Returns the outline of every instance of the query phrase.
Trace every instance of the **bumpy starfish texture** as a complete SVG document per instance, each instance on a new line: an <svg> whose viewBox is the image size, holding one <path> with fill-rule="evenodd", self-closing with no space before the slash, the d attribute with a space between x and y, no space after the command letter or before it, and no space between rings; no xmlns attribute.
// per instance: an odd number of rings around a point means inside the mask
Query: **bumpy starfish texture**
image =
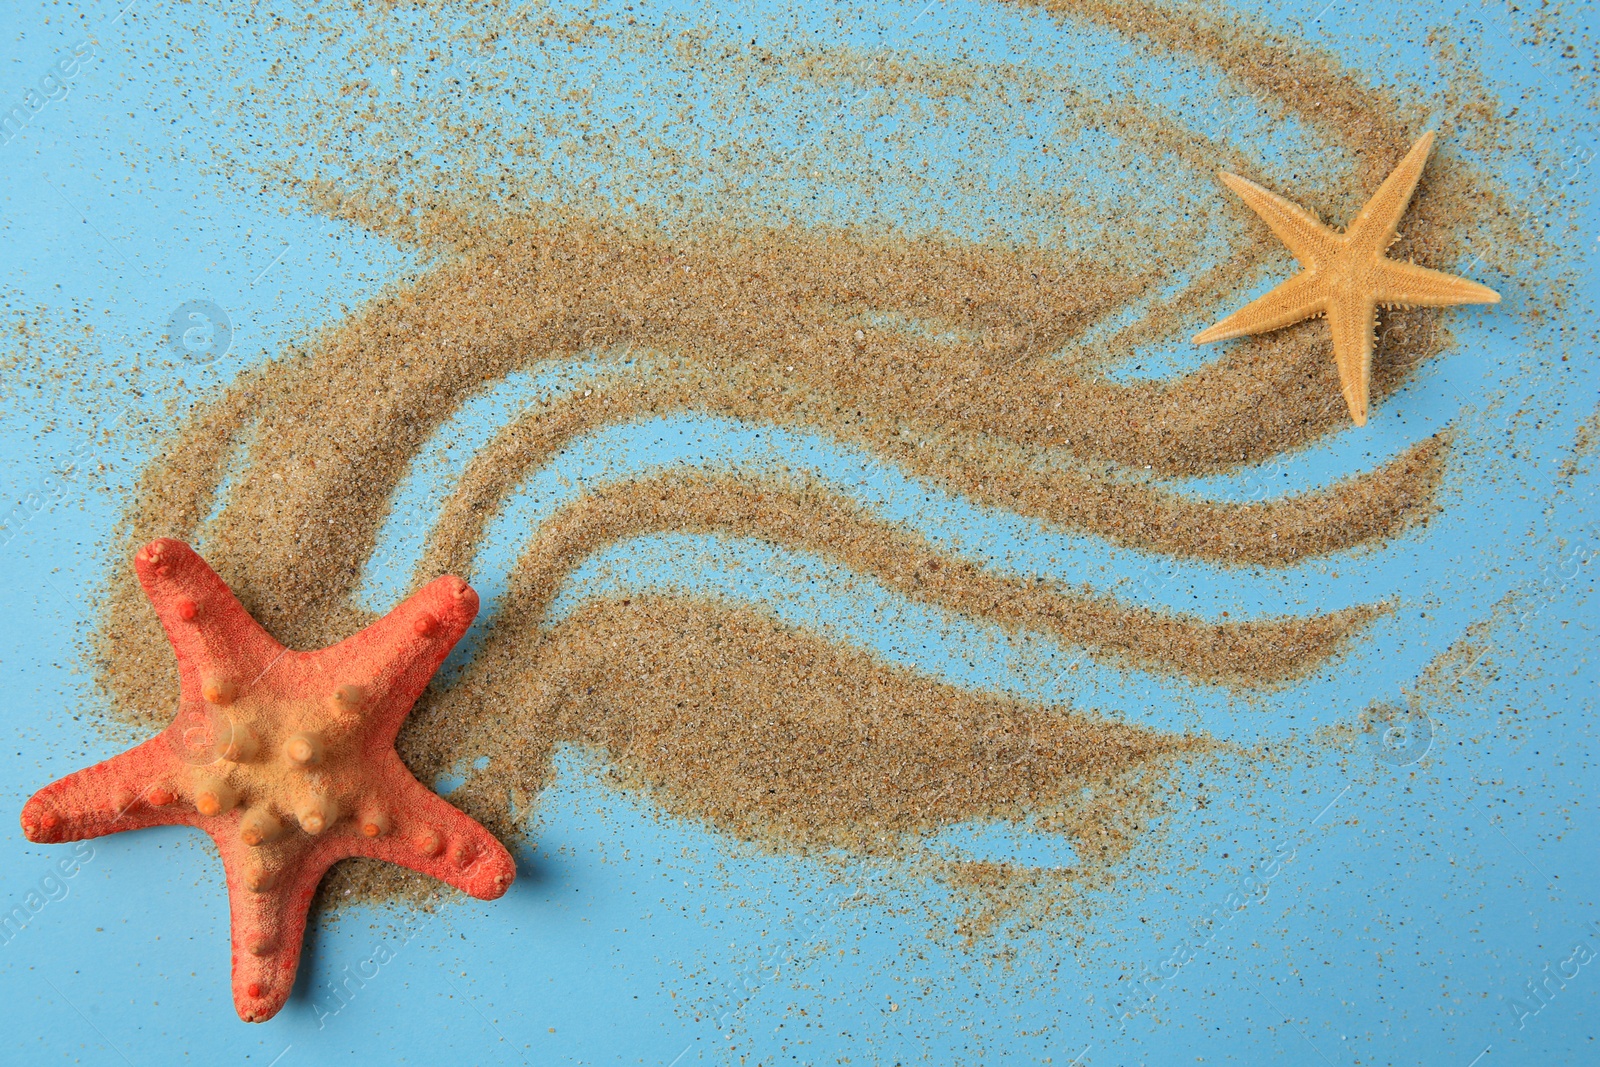
<svg viewBox="0 0 1600 1067"><path fill-rule="evenodd" d="M327 868L344 857L371 857L410 867L486 901L503 895L516 873L510 853L486 829L415 780L392 747L401 723L478 610L477 594L453 575L436 579L368 628L331 647L302 653L281 646L246 611L220 577L187 544L162 538L136 553L135 570L176 653L180 684L177 717L162 733L135 748L48 785L27 802L20 817L27 837L36 843L75 840L157 825L180 824L201 828L213 838L224 864L231 910L233 996L244 1021L266 1021L283 1006L295 979L309 903Z"/></svg>
<svg viewBox="0 0 1600 1067"><path fill-rule="evenodd" d="M1272 331L1318 315L1327 317L1342 388L1353 421L1359 426L1366 423L1377 308L1497 303L1501 296L1483 285L1414 264L1389 260L1384 255L1396 239L1398 226L1426 163L1435 136L1431 131L1422 136L1342 234L1324 226L1311 212L1241 177L1222 171L1219 178L1262 218L1305 268L1292 278L1192 338L1198 344Z"/></svg>

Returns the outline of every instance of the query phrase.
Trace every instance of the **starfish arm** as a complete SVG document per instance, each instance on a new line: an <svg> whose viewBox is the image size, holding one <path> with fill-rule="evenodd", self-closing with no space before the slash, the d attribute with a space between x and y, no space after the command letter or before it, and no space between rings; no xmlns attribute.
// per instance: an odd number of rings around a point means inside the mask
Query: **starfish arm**
<svg viewBox="0 0 1600 1067"><path fill-rule="evenodd" d="M1343 393L1352 419L1358 427L1366 424L1370 384L1370 370L1376 322L1376 307L1370 299L1349 297L1329 302L1327 317L1331 331L1334 354Z"/></svg>
<svg viewBox="0 0 1600 1067"><path fill-rule="evenodd" d="M1430 130L1420 138L1363 207L1347 229L1348 239L1358 247L1380 254L1393 243L1400 220L1403 216L1422 173L1434 140L1434 133Z"/></svg>
<svg viewBox="0 0 1600 1067"><path fill-rule="evenodd" d="M173 783L181 765L165 732L136 747L67 776L39 790L22 808L21 822L26 838L39 843L79 840L158 825L184 824L193 821L182 806L175 804L177 796Z"/></svg>
<svg viewBox="0 0 1600 1067"><path fill-rule="evenodd" d="M352 846L355 854L394 863L442 881L480 900L498 899L515 879L515 861L502 843L474 819L413 779L395 755L395 762L410 781L407 786L395 789L390 826L380 834L356 837Z"/></svg>
<svg viewBox="0 0 1600 1067"><path fill-rule="evenodd" d="M1387 306L1417 306L1436 307L1466 304L1497 304L1501 298L1497 292L1481 284L1411 263L1384 260L1379 263L1376 295L1377 303Z"/></svg>
<svg viewBox="0 0 1600 1067"><path fill-rule="evenodd" d="M374 700L361 710L363 726L369 737L386 746L391 743L415 702L475 617L480 603L476 592L463 580L450 574L432 581L367 628L315 656L330 692L337 686L354 685Z"/></svg>
<svg viewBox="0 0 1600 1067"><path fill-rule="evenodd" d="M254 862L247 847L220 835L212 835L222 855L229 890L232 988L236 1011L244 1022L265 1022L283 1007L292 990L302 949L308 913L316 888L337 854L327 845L301 854L259 889L247 888L248 874Z"/></svg>
<svg viewBox="0 0 1600 1067"><path fill-rule="evenodd" d="M269 635L244 608L221 577L188 545L168 537L152 541L135 555L135 571L176 653L182 692L198 696L206 679L200 676L206 671L239 676L219 679L241 685L262 673L285 651L282 645Z"/></svg>
<svg viewBox="0 0 1600 1067"><path fill-rule="evenodd" d="M1307 210L1252 181L1227 172L1219 172L1219 177L1232 190L1266 223L1303 266L1312 267L1327 260L1337 252L1340 242L1338 237Z"/></svg>
<svg viewBox="0 0 1600 1067"><path fill-rule="evenodd" d="M338 645L312 653L288 651L253 620L217 574L188 545L158 538L136 554L136 571L175 649L180 677L178 716L157 738L45 787L24 805L20 821L28 839L39 842L72 840L157 824L188 823L210 834L227 872L233 935L233 989L237 1011L245 1021L263 1021L280 1011L292 988L310 902L327 868L344 857L372 855L424 872L483 900L502 896L516 874L511 854L485 828L416 782L392 746L397 727L477 613L478 597L464 581L449 575L432 582L372 626Z"/></svg>
<svg viewBox="0 0 1600 1067"><path fill-rule="evenodd" d="M1192 342L1201 344L1272 331L1322 313L1325 308L1325 300L1321 285L1310 271L1296 275L1195 336Z"/></svg>

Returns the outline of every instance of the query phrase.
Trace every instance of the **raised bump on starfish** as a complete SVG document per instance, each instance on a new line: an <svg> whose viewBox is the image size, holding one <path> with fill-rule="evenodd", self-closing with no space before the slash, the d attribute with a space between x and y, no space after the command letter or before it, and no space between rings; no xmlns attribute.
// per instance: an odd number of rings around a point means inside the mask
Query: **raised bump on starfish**
<svg viewBox="0 0 1600 1067"><path fill-rule="evenodd" d="M1323 225L1311 212L1247 179L1222 171L1219 178L1257 212L1305 269L1192 338L1197 345L1275 330L1307 318L1327 317L1342 388L1353 421L1359 426L1366 423L1377 307L1443 306L1500 302L1499 294L1485 286L1438 271L1385 258L1423 170L1435 136L1430 130L1419 139L1342 234Z"/></svg>
<svg viewBox="0 0 1600 1067"><path fill-rule="evenodd" d="M286 650L254 621L212 569L188 545L165 539L153 542L135 556L136 571L175 649L180 676L179 714L157 738L42 788L22 809L25 836L38 843L73 840L155 825L184 824L203 829L218 847L227 876L232 920L233 993L238 1014L247 1021L263 1021L280 1010L294 981L309 903L326 869L339 859L357 855L397 862L485 900L502 895L516 874L510 854L486 829L417 782L392 748L400 723L478 611L478 597L464 581L449 575L430 583L373 625L332 647L311 653Z"/></svg>

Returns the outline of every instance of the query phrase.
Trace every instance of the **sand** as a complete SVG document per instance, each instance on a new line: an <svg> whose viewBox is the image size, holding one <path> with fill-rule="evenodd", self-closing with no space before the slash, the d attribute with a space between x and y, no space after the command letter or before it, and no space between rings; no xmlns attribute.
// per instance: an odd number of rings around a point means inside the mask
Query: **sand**
<svg viewBox="0 0 1600 1067"><path fill-rule="evenodd" d="M1101 373L1117 352L1178 329L1232 298L1274 246L1260 226L1177 305L1157 307L1095 346L1082 341L1091 326L1141 298L1163 279L1161 234L1122 233L1116 255L947 236L752 222L736 213L671 222L454 186L417 190L378 167L332 177L306 173L301 158L263 175L316 209L429 250L431 267L269 365L246 373L193 412L143 478L123 528L128 550L154 536L204 537L209 560L274 636L298 648L331 644L372 619L350 602L395 488L418 450L463 401L511 372L585 356L614 364L594 387L529 408L482 450L447 503L412 585L449 570L469 578L484 525L520 481L589 431L651 416L694 411L830 437L965 499L1150 553L1235 567L1280 567L1389 541L1432 514L1451 456L1447 433L1322 491L1250 503L1212 503L1175 492L1165 479L1214 473L1280 456L1345 426L1346 412L1320 322L1237 343L1197 371L1164 381L1122 384ZM576 742L605 754L621 787L645 791L668 810L774 849L909 855L920 835L956 819L1036 817L1070 838L1089 872L1124 862L1169 765L1216 748L1210 737L1146 730L1081 707L1042 706L962 691L778 622L755 608L660 596L593 601L558 623L545 615L564 576L605 545L662 530L749 537L824 555L911 598L1008 628L1045 631L1101 660L1251 692L1324 670L1385 604L1316 616L1222 622L1140 608L1105 593L1009 575L949 555L799 471L765 477L682 473L597 487L529 535L500 614L461 680L426 693L400 737L401 754L424 781L488 754L451 799L509 840L548 778L552 747ZM1345 218L1413 140L1423 116L1307 51L1195 12L1138 5L1052 4L1066 29L1084 17L1126 30L1132 39L1216 66L1348 146L1358 182L1325 203L1314 173L1283 193ZM128 570L113 577L98 637L97 671L119 722L164 726L177 680L169 652ZM1448 263L1474 234L1468 220L1507 215L1464 163L1432 163L1396 254ZM1386 312L1372 376L1377 405L1452 341L1433 312ZM1178 156L1246 169L1238 150L1187 134L1123 101L1076 102ZM419 883L394 868L347 864L329 880L330 900L416 894ZM879 82L959 94L959 78L907 62L872 67ZM326 101L335 132L385 121L360 94ZM234 447L249 447L222 514L206 523ZM778 55L813 80L862 78L862 71Z"/></svg>

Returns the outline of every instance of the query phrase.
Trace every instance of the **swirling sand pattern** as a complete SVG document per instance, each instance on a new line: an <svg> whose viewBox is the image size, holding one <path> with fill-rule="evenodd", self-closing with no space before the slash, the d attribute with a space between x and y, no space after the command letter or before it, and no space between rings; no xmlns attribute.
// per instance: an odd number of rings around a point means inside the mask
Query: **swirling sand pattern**
<svg viewBox="0 0 1600 1067"><path fill-rule="evenodd" d="M414 583L448 569L494 587L496 605L457 678L426 696L401 737L402 752L420 775L436 777L487 754L453 799L500 833L514 835L560 741L600 746L621 775L674 810L783 847L897 852L924 833L962 818L1040 816L1099 871L1129 848L1170 761L1212 748L1213 740L944 683L777 621L754 606L654 594L605 597L558 617L550 609L572 572L605 547L650 533L760 540L787 552L813 554L913 601L1011 632L1034 632L1100 660L1236 691L1290 683L1335 657L1385 606L1355 603L1315 614L1220 620L1128 602L1112 588L996 568L956 541L924 535L865 480L846 489L824 471L742 461L631 470L573 493L522 532L509 563L483 558L494 523L516 522L519 496L552 464L615 428L688 423L725 435L764 434L838 457L863 456L937 505L982 508L1041 530L1220 568L1277 568L1390 541L1427 520L1447 464L1448 435L1425 438L1386 462L1314 492L1246 504L1196 499L1177 480L1217 474L1318 441L1343 424L1343 402L1317 324L1237 344L1209 363L1168 380L1125 383L1103 375L1088 338L1128 308L1145 309L1104 344L1171 330L1174 306L1192 309L1255 271L1249 259L1180 265L1191 283L1171 301L1149 302L1171 271L1107 265L1056 251L942 237L877 237L846 229L695 226L690 234L501 210L486 202L423 205L376 180L332 183L312 175L290 183L320 210L430 247L442 261L300 352L244 375L187 423L144 479L126 525L129 544L159 535L203 539L212 561L262 623L293 646L328 644L369 619L399 557ZM1131 24L1125 7L1050 4L1068 26L1083 18L1215 65L1351 147L1361 175L1381 174L1413 133L1388 100L1307 53L1273 44L1287 68L1261 66L1262 46L1220 23L1149 7ZM115 579L102 628L102 677L125 718L158 723L173 669L131 582ZM1375 364L1373 397L1381 401L1450 339L1399 312L1389 317ZM1412 247L1446 257L1459 240L1448 211L1472 198L1458 168L1434 187L1406 233ZM541 393L494 401L499 384L533 377ZM1154 117L1125 131L1171 141L1171 122ZM248 464L230 472L230 452L248 438Z"/></svg>

